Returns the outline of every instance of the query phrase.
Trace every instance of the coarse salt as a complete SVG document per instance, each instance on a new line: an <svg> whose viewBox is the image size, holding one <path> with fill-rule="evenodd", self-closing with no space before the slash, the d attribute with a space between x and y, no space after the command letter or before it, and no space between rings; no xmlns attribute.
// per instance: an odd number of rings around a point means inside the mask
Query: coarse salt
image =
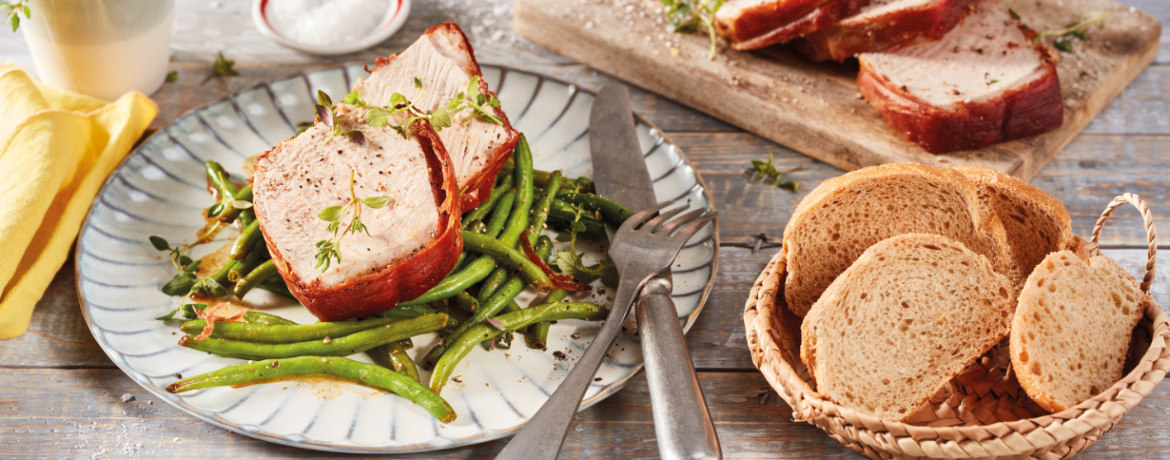
<svg viewBox="0 0 1170 460"><path fill-rule="evenodd" d="M383 23L390 12L389 0L279 0L267 2L265 12L269 23L276 32L291 40L308 45L335 45L353 42L369 35Z"/></svg>

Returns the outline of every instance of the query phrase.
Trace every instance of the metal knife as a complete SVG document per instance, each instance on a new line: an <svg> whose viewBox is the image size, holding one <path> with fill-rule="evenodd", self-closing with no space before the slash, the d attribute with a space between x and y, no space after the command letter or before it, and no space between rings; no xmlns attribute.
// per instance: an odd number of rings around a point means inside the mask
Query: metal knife
<svg viewBox="0 0 1170 460"><path fill-rule="evenodd" d="M660 452L665 459L720 459L721 455L718 440L683 341L673 304L670 300L670 276L668 272L646 284L648 300L640 303L639 326ZM652 183L638 139L630 106L627 87L619 84L611 84L603 88L594 99L590 122L590 145L594 169L593 178L598 194L634 210L649 208L657 203ZM500 460L556 460L572 419L604 356L615 341L620 329L634 302L614 304L608 317L595 339L557 390L495 459ZM607 232L612 239L615 229L607 224Z"/></svg>

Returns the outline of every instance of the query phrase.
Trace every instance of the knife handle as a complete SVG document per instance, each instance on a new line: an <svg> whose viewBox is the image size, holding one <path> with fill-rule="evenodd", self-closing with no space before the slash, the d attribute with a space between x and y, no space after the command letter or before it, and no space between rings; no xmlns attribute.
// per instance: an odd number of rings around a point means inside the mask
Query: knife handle
<svg viewBox="0 0 1170 460"><path fill-rule="evenodd" d="M655 429L661 458L665 460L718 460L722 458L719 441L685 345L676 310L669 294L651 294L642 296L638 304L637 319L650 395Z"/></svg>

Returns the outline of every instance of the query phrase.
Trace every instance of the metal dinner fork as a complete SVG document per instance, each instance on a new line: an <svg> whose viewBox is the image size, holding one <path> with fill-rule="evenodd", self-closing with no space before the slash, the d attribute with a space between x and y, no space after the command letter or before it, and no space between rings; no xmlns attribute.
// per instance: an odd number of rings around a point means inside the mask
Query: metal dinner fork
<svg viewBox="0 0 1170 460"><path fill-rule="evenodd" d="M679 215L690 206L686 204L653 216L675 203L668 201L638 212L625 221L611 237L609 254L618 269L620 281L610 313L593 342L550 398L495 459L500 460L554 460L558 455L574 415L600 364L615 340L636 296L646 288L647 307L669 305L669 311L674 311L670 296L670 265L688 240L716 217L717 213L700 209ZM660 445L682 443L673 451L707 453L674 458L719 458L719 447L692 368L689 382L672 385L658 396L670 399L655 403L656 430ZM691 366L684 349L682 353L687 369ZM669 318L677 329L677 315L671 314ZM664 311L659 308L650 308L647 312ZM648 376L653 363L647 362ZM668 449L662 448L664 457L668 456ZM649 353L643 353L648 359L652 359ZM658 368L666 368L660 362Z"/></svg>

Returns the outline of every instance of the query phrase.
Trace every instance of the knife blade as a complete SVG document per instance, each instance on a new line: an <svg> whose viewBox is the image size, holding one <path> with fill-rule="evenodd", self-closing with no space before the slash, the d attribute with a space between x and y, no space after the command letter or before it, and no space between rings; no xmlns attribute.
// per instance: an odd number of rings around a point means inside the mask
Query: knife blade
<svg viewBox="0 0 1170 460"><path fill-rule="evenodd" d="M628 89L622 84L610 84L600 90L594 100L590 118L590 148L593 167L593 180L598 194L635 211L658 204L652 182L639 142L629 101ZM613 229L607 226L611 239Z"/></svg>

